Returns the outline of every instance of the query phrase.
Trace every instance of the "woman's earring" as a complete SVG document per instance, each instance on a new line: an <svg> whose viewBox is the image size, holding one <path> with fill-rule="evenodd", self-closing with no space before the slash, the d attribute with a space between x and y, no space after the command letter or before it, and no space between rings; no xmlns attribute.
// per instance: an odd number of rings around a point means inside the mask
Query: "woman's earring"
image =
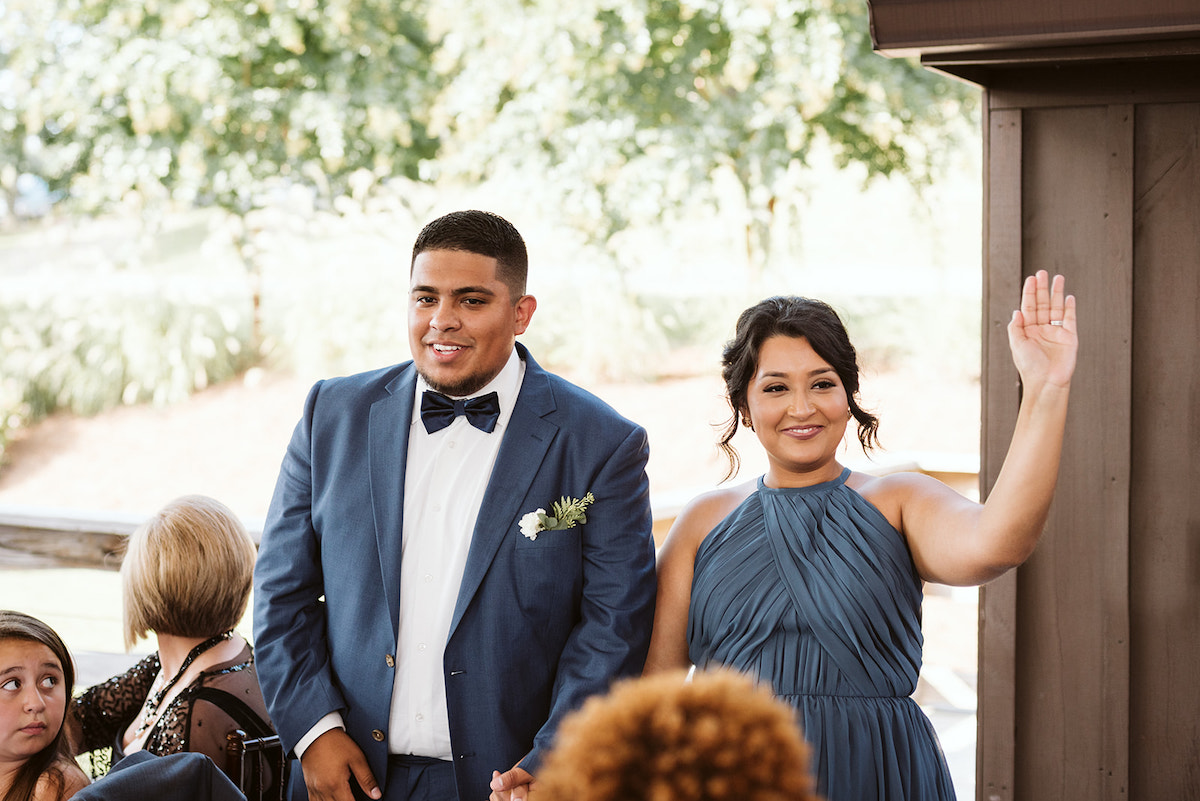
<svg viewBox="0 0 1200 801"><path fill-rule="evenodd" d="M750 418L748 415L742 415L742 424L747 428L753 432L754 431L754 427Z"/></svg>

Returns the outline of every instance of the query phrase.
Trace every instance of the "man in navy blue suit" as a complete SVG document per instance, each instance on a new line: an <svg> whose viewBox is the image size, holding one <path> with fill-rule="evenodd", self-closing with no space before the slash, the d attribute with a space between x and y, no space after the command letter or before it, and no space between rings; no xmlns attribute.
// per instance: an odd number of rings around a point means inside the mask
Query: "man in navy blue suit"
<svg viewBox="0 0 1200 801"><path fill-rule="evenodd" d="M318 382L311 390L285 456L264 529L255 578L254 621L258 670L271 718L284 742L300 758L308 796L318 801L362 798L511 801L524 798L562 717L618 678L641 673L652 625L655 584L645 431L584 390L540 368L516 337L525 331L538 304L526 290L527 258L524 242L512 224L492 213L468 211L446 215L425 226L413 248L408 314L411 361L368 373Z"/></svg>

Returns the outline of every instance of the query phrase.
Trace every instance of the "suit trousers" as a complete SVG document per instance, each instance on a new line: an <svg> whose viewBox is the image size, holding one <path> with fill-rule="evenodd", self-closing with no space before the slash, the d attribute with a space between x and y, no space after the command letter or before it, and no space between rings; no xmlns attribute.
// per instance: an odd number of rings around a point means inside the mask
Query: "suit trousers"
<svg viewBox="0 0 1200 801"><path fill-rule="evenodd" d="M459 801L452 762L425 757L394 755L388 759L388 774L382 801ZM356 798L370 801L354 786ZM474 801L486 801L486 799L477 799Z"/></svg>

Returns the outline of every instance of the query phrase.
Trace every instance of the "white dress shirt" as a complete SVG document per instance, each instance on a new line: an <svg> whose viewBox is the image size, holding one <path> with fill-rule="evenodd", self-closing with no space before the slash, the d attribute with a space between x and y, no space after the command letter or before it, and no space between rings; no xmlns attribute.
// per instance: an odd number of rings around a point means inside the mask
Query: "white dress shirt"
<svg viewBox="0 0 1200 801"><path fill-rule="evenodd" d="M525 365L514 348L502 371L473 397L496 391L501 411L495 428L490 434L474 428L464 416L457 416L450 425L429 435L420 417L421 395L429 388L423 378L417 378L408 445L404 496L398 636L389 723L389 753L452 759L443 667L444 651L479 508L524 377ZM331 712L318 721L295 747L299 757L317 737L333 728L345 728L340 712Z"/></svg>
<svg viewBox="0 0 1200 801"><path fill-rule="evenodd" d="M452 758L443 666L444 652L479 509L524 376L524 365L514 349L502 371L473 397L497 391L501 413L494 431L489 434L476 428L463 416L456 417L450 426L429 435L420 419L420 396L428 386L418 378L409 439L405 483L398 636L394 687L390 711L389 752L447 759Z"/></svg>

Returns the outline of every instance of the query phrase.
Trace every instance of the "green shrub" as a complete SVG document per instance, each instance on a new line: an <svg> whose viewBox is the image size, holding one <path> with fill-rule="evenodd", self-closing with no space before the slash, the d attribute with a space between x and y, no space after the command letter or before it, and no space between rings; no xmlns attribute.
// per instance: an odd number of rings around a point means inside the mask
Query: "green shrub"
<svg viewBox="0 0 1200 801"><path fill-rule="evenodd" d="M176 402L209 385L226 379L249 366L256 357L250 346L250 304L247 296L200 280L114 280L55 286L43 302L33 297L3 297L0 302L0 456L16 430L60 409L87 416L121 404Z"/></svg>

